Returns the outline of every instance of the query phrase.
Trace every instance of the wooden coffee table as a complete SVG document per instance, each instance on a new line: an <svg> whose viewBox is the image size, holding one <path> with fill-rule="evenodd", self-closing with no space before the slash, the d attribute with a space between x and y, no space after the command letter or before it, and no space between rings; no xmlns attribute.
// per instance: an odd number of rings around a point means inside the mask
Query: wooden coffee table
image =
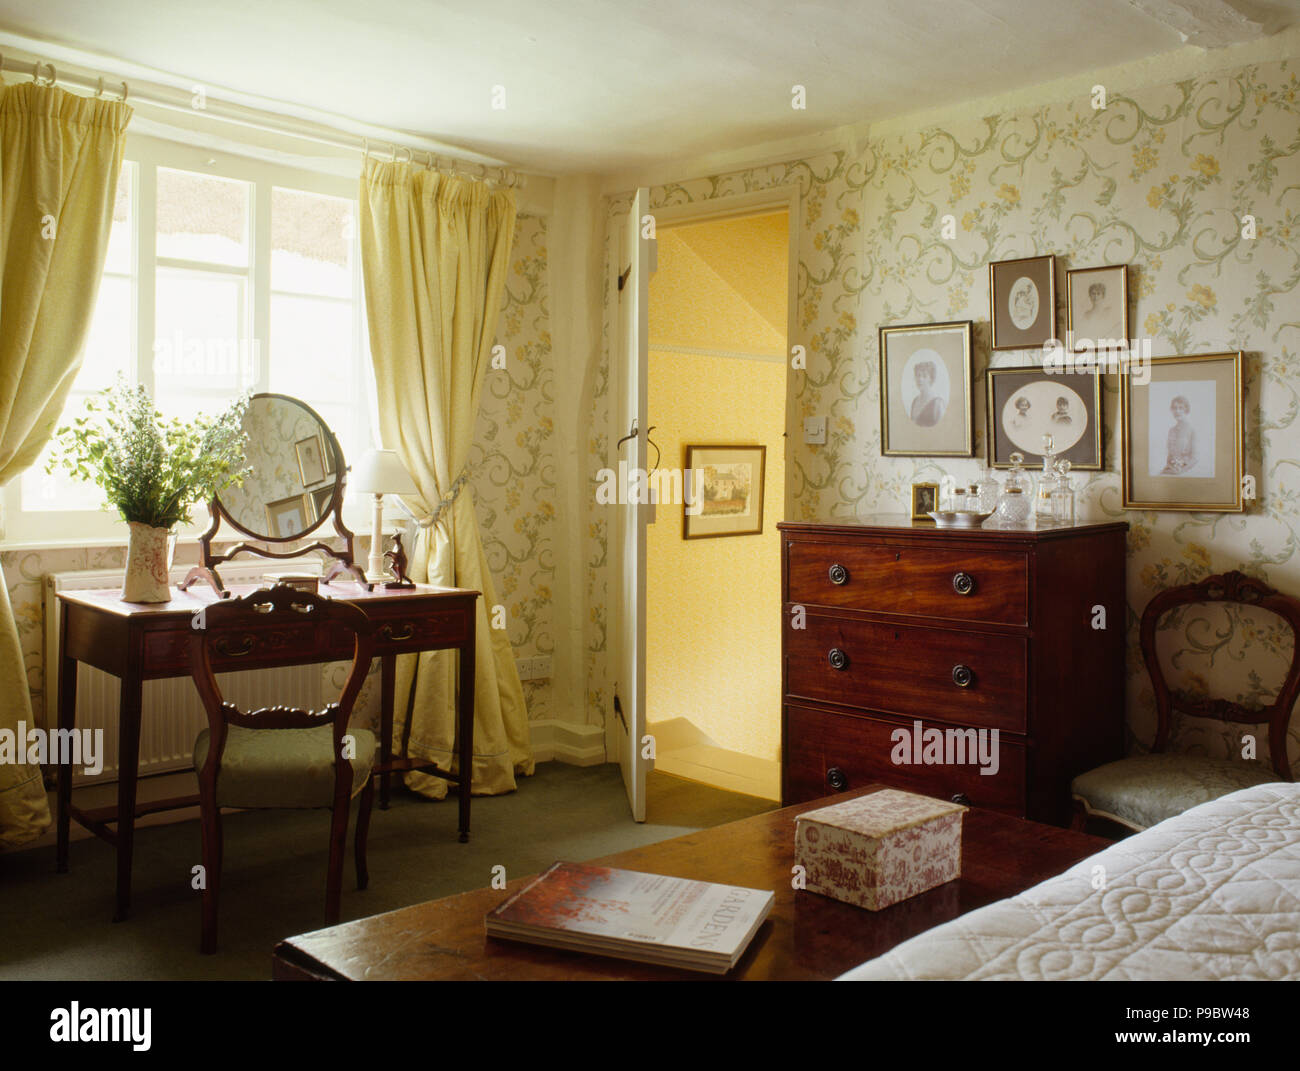
<svg viewBox="0 0 1300 1071"><path fill-rule="evenodd" d="M962 878L877 913L792 888L795 815L885 787L876 784L855 792L783 809L591 861L601 865L775 891L773 910L728 978L750 980L828 980L924 931L981 906L1017 894L1111 844L1108 840L975 808L964 816ZM511 880L505 890L480 889L294 937L280 943L273 953L273 977L278 980L654 980L709 979L717 976L487 938L484 931L485 915L533 877Z"/></svg>

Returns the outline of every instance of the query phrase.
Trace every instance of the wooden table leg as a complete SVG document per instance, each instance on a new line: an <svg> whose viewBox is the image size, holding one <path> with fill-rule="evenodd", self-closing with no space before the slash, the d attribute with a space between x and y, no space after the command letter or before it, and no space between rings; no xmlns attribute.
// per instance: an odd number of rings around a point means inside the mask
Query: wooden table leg
<svg viewBox="0 0 1300 1071"><path fill-rule="evenodd" d="M67 873L70 840L72 769L70 762L59 762L57 766L57 827L56 872ZM60 660L59 683L58 726L61 731L61 739L67 740L75 726L77 682L77 661L64 653ZM66 653L68 606L62 602L60 610L60 650Z"/></svg>
<svg viewBox="0 0 1300 1071"><path fill-rule="evenodd" d="M119 772L116 831L117 868L115 922L126 920L130 912L131 880L142 705L142 684L138 660L130 659L120 687L119 740Z"/></svg>
<svg viewBox="0 0 1300 1071"><path fill-rule="evenodd" d="M458 755L459 791L459 841L464 844L469 838L472 779L475 677L475 635L473 611L471 609L469 635L459 649Z"/></svg>
<svg viewBox="0 0 1300 1071"><path fill-rule="evenodd" d="M389 809L391 774L387 769L392 757L392 739L394 720L395 664L396 656L392 654L381 655L380 766L386 771L380 775L380 810Z"/></svg>

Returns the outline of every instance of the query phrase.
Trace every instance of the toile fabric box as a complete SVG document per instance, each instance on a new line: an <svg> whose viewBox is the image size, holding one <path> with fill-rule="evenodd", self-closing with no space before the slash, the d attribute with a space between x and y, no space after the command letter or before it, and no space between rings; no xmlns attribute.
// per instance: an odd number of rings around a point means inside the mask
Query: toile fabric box
<svg viewBox="0 0 1300 1071"><path fill-rule="evenodd" d="M803 867L806 890L872 910L879 910L960 877L962 821L966 806L893 789L886 789L804 813L796 818L795 863Z"/></svg>

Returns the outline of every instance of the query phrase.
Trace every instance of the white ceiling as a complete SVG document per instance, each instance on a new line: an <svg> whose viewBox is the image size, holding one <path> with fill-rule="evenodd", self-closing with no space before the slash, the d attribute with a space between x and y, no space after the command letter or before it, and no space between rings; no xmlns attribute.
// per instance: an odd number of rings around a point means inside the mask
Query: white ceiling
<svg viewBox="0 0 1300 1071"><path fill-rule="evenodd" d="M1281 29L1298 15L1296 0L600 0L50 0L0 0L0 27L183 76L211 87L223 87L433 137L543 172L612 171L670 158L748 146L998 93L1177 49L1188 41L1215 46ZM791 88L806 86L807 109L791 108ZM506 108L492 108L493 86L504 86Z"/></svg>

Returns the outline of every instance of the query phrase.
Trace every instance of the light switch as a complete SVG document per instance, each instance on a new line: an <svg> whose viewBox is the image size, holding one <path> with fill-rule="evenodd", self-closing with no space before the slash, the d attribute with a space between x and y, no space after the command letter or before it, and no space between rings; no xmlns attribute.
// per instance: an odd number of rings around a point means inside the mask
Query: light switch
<svg viewBox="0 0 1300 1071"><path fill-rule="evenodd" d="M826 418L822 416L804 418L804 440L806 444L826 444Z"/></svg>

